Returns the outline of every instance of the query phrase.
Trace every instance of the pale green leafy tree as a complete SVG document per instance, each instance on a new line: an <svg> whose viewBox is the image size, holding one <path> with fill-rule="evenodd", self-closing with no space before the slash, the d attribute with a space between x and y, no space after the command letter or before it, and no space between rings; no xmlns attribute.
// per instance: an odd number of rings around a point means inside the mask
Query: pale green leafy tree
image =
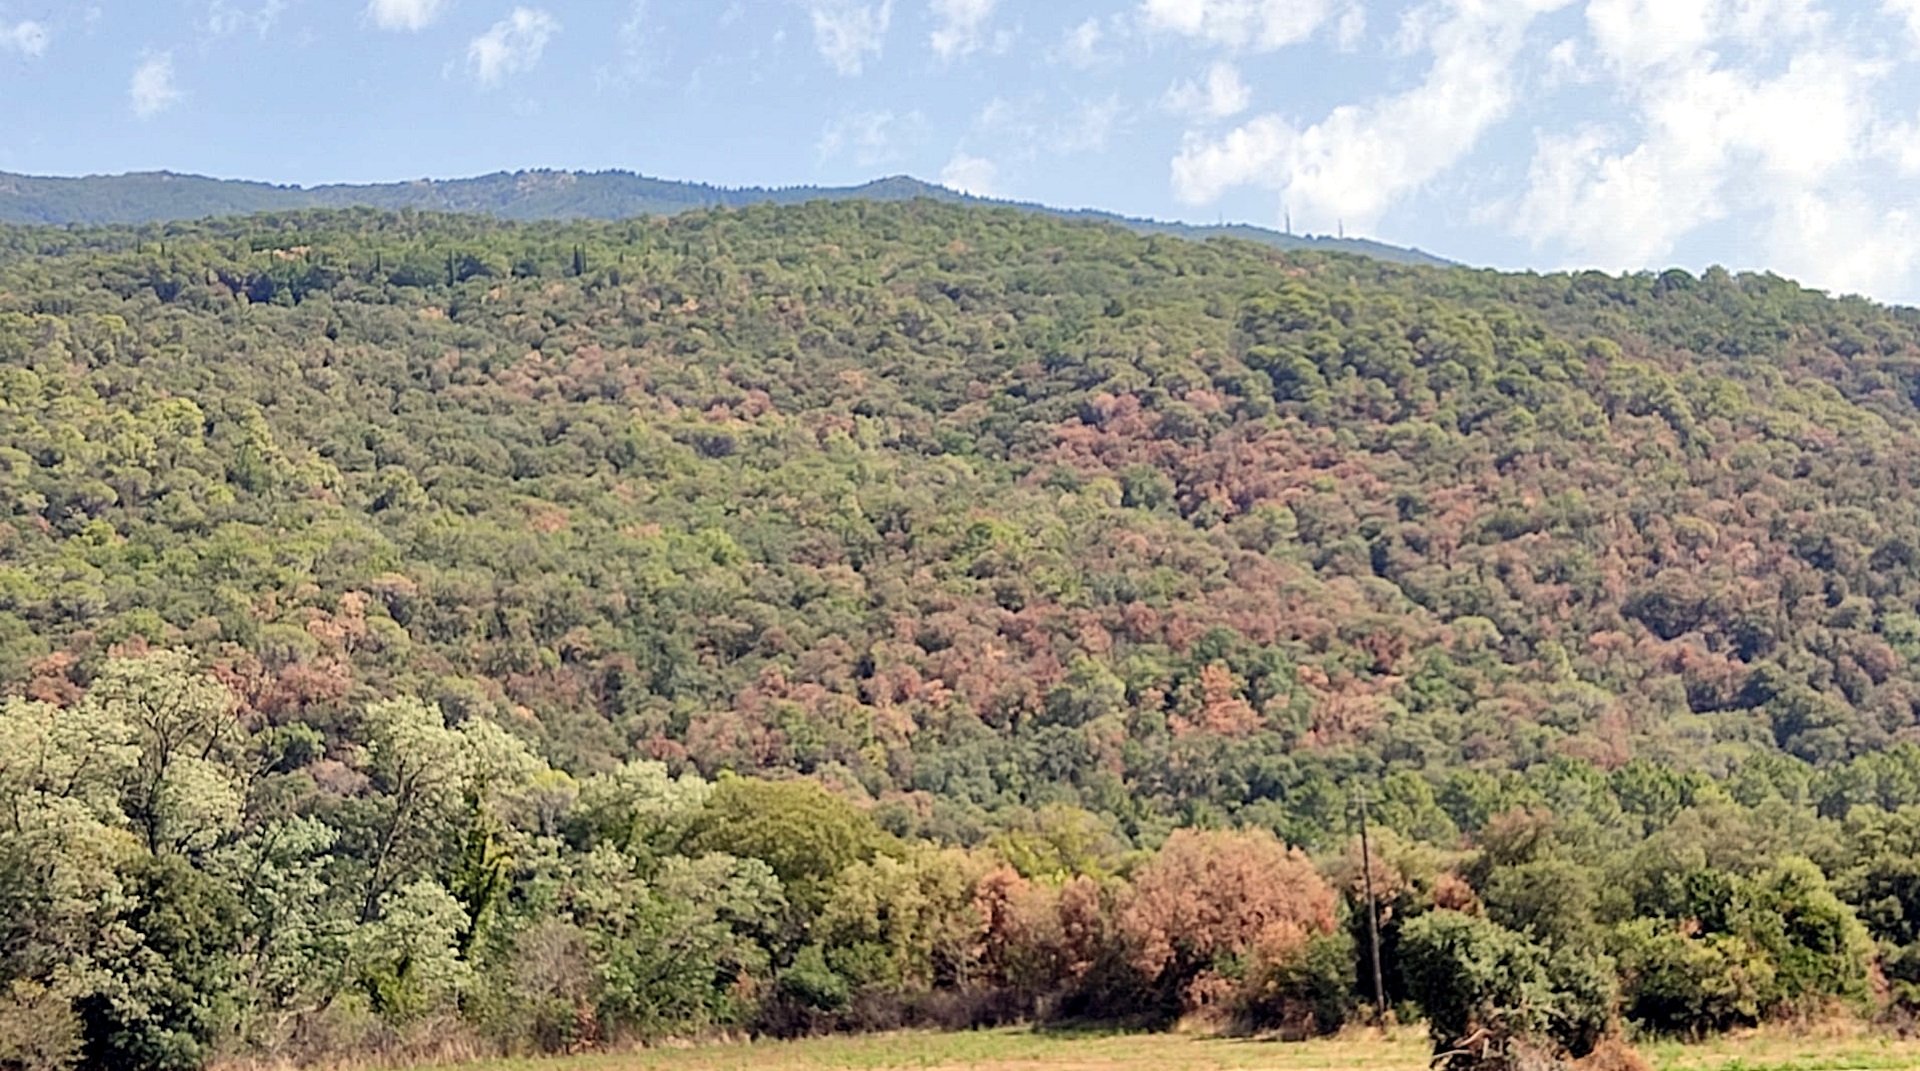
<svg viewBox="0 0 1920 1071"><path fill-rule="evenodd" d="M733 1021L746 1010L735 999L744 982L765 978L769 965L768 947L787 909L778 878L763 862L713 853L694 860L676 856L663 861L651 881L640 877L633 858L605 843L592 850L576 873L571 913L584 932L592 955L599 1005L608 1023L650 1034L697 1029Z"/></svg>
<svg viewBox="0 0 1920 1071"><path fill-rule="evenodd" d="M533 835L513 823L537 813L539 796L553 788L548 769L518 738L490 721L474 717L453 728L438 709L411 698L374 703L364 714L368 767L380 792L371 853L360 909L361 922L380 920L393 890L436 874L444 877L443 889L462 906L466 921L457 933L456 951L463 958L474 951L507 885L517 852L528 847Z"/></svg>
<svg viewBox="0 0 1920 1071"><path fill-rule="evenodd" d="M126 813L152 855L206 851L239 827L247 784L243 754L248 735L232 694L213 678L197 672L185 654L164 651L143 658L109 661L78 707L114 724L130 726L140 757L126 790Z"/></svg>
<svg viewBox="0 0 1920 1071"><path fill-rule="evenodd" d="M239 1012L236 1028L247 1043L269 1046L287 1037L301 1018L323 1008L344 981L355 918L352 906L328 879L329 856L339 837L328 825L309 817L295 817L264 824L212 858L210 870L240 893L242 923L237 975Z"/></svg>
<svg viewBox="0 0 1920 1071"><path fill-rule="evenodd" d="M460 956L458 944L468 922L466 908L448 890L433 880L421 879L398 889L388 898L380 918L356 928L352 936L352 953L375 1010L391 1021L408 1021L452 1005L472 980L472 967Z"/></svg>
<svg viewBox="0 0 1920 1071"><path fill-rule="evenodd" d="M448 726L440 710L416 699L406 698L374 702L364 713L368 766L380 791L383 811L377 830L362 911L368 920L379 912L381 900L394 888L426 867L443 848L446 833L466 828L477 809L500 817L508 800L530 786L544 767L522 742L491 722L475 718L456 728Z"/></svg>
<svg viewBox="0 0 1920 1071"><path fill-rule="evenodd" d="M634 759L611 771L588 778L581 786L574 813L596 843L607 843L632 856L651 856L665 849L690 827L712 793L712 785L692 772L675 779L663 763Z"/></svg>
<svg viewBox="0 0 1920 1071"><path fill-rule="evenodd" d="M10 699L0 703L0 862L6 888L0 889L0 930L25 959L8 965L13 974L38 980L69 996L85 989L100 945L129 939L115 920L126 899L119 876L126 862L140 854L141 844L128 830L119 800L141 757L130 727L109 710L85 704L64 710L47 703Z"/></svg>

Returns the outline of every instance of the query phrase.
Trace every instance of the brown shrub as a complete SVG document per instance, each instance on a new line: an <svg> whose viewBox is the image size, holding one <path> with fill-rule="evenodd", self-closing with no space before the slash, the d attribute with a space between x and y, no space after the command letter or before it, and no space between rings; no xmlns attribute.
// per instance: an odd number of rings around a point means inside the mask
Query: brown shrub
<svg viewBox="0 0 1920 1071"><path fill-rule="evenodd" d="M1174 833L1156 856L1136 873L1132 894L1117 917L1118 930L1126 942L1134 968L1145 978L1183 988L1218 960L1256 953L1269 960L1284 960L1315 935L1331 933L1336 924L1336 894L1304 855L1264 831L1210 832L1182 830Z"/></svg>
<svg viewBox="0 0 1920 1071"><path fill-rule="evenodd" d="M1112 941L1100 884L1082 875L1059 885L1031 882L1007 866L985 874L976 887L974 905L981 922L980 960L986 981L1033 999L1083 983Z"/></svg>

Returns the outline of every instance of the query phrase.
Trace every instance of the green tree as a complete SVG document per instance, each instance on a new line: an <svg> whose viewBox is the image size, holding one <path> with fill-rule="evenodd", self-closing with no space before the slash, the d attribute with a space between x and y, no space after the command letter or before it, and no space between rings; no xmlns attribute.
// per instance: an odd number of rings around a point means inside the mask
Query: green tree
<svg viewBox="0 0 1920 1071"><path fill-rule="evenodd" d="M812 781L765 781L730 776L719 780L688 838L688 848L697 853L720 853L764 862L778 878L789 902L806 918L816 915L829 899L833 880L848 867L896 850L869 814Z"/></svg>

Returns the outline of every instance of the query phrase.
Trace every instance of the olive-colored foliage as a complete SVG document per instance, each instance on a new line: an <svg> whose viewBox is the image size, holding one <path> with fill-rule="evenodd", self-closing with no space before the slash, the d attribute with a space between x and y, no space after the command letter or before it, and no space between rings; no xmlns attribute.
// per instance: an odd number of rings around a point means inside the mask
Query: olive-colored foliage
<svg viewBox="0 0 1920 1071"><path fill-rule="evenodd" d="M1818 867L1803 859L1787 859L1753 876L1706 869L1662 875L1664 899L1642 905L1650 916L1624 921L1612 939L1622 975L1627 1014L1656 1030L1690 1034L1755 1023L1776 1015L1815 1011L1835 1002L1863 1006L1868 999L1873 948L1866 929L1830 889Z"/></svg>
<svg viewBox="0 0 1920 1071"><path fill-rule="evenodd" d="M68 1071L78 1060L81 1041L81 1026L69 1002L56 992L35 983L15 981L0 998L0 1067L13 1071Z"/></svg>
<svg viewBox="0 0 1920 1071"><path fill-rule="evenodd" d="M829 949L828 960L856 991L864 989L901 997L929 992L937 987L964 988L977 982L982 921L976 911L975 890L989 868L989 861L960 852L920 850L901 858L883 855L844 867L833 881L829 896L810 934Z"/></svg>
<svg viewBox="0 0 1920 1071"><path fill-rule="evenodd" d="M768 943L776 939L786 905L779 882L767 865L758 860L711 854L695 858L675 857L665 861L651 881L641 882L617 864L597 875L592 911L577 914L597 968L598 1014L610 1024L655 1034L738 1024L756 1010L740 997L742 984L765 979L769 964Z"/></svg>
<svg viewBox="0 0 1920 1071"><path fill-rule="evenodd" d="M1310 937L1304 946L1257 955L1249 965L1240 992L1233 995L1233 1013L1241 1027L1261 1031L1277 1030L1284 1036L1300 1037L1338 1032L1350 1019L1363 991L1355 984L1356 947L1351 935L1343 929Z"/></svg>
<svg viewBox="0 0 1920 1071"><path fill-rule="evenodd" d="M1608 965L1575 955L1558 955L1489 920L1450 910L1435 910L1407 924L1402 947L1410 994L1426 1014L1438 1064L1465 1069L1522 1066L1517 1059L1532 1047L1583 1057L1604 1036L1612 1019L1615 995Z"/></svg>
<svg viewBox="0 0 1920 1071"><path fill-rule="evenodd" d="M833 882L849 867L874 860L880 853L897 849L868 813L813 781L770 782L734 777L718 781L686 840L691 851L722 852L763 862L780 881L790 901L808 917L818 913L833 895Z"/></svg>

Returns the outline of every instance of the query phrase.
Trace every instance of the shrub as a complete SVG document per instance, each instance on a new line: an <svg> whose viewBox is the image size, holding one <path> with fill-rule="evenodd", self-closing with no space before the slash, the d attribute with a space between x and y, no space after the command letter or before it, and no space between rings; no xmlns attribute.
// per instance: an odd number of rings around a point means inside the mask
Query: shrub
<svg viewBox="0 0 1920 1071"><path fill-rule="evenodd" d="M1240 974L1246 960L1258 955L1278 964L1298 955L1312 939L1332 933L1336 926L1336 894L1304 855L1264 831L1210 832L1176 830L1160 851L1135 874L1132 896L1118 915L1118 925L1141 979L1164 1003L1189 1010L1199 1002L1189 988L1206 973Z"/></svg>
<svg viewBox="0 0 1920 1071"><path fill-rule="evenodd" d="M1513 1068L1591 1054L1612 1032L1616 995L1611 982L1612 965L1586 949L1564 948L1551 951L1488 919L1440 909L1410 922L1403 932L1402 957L1408 989L1426 1013L1439 1064L1456 1069Z"/></svg>

